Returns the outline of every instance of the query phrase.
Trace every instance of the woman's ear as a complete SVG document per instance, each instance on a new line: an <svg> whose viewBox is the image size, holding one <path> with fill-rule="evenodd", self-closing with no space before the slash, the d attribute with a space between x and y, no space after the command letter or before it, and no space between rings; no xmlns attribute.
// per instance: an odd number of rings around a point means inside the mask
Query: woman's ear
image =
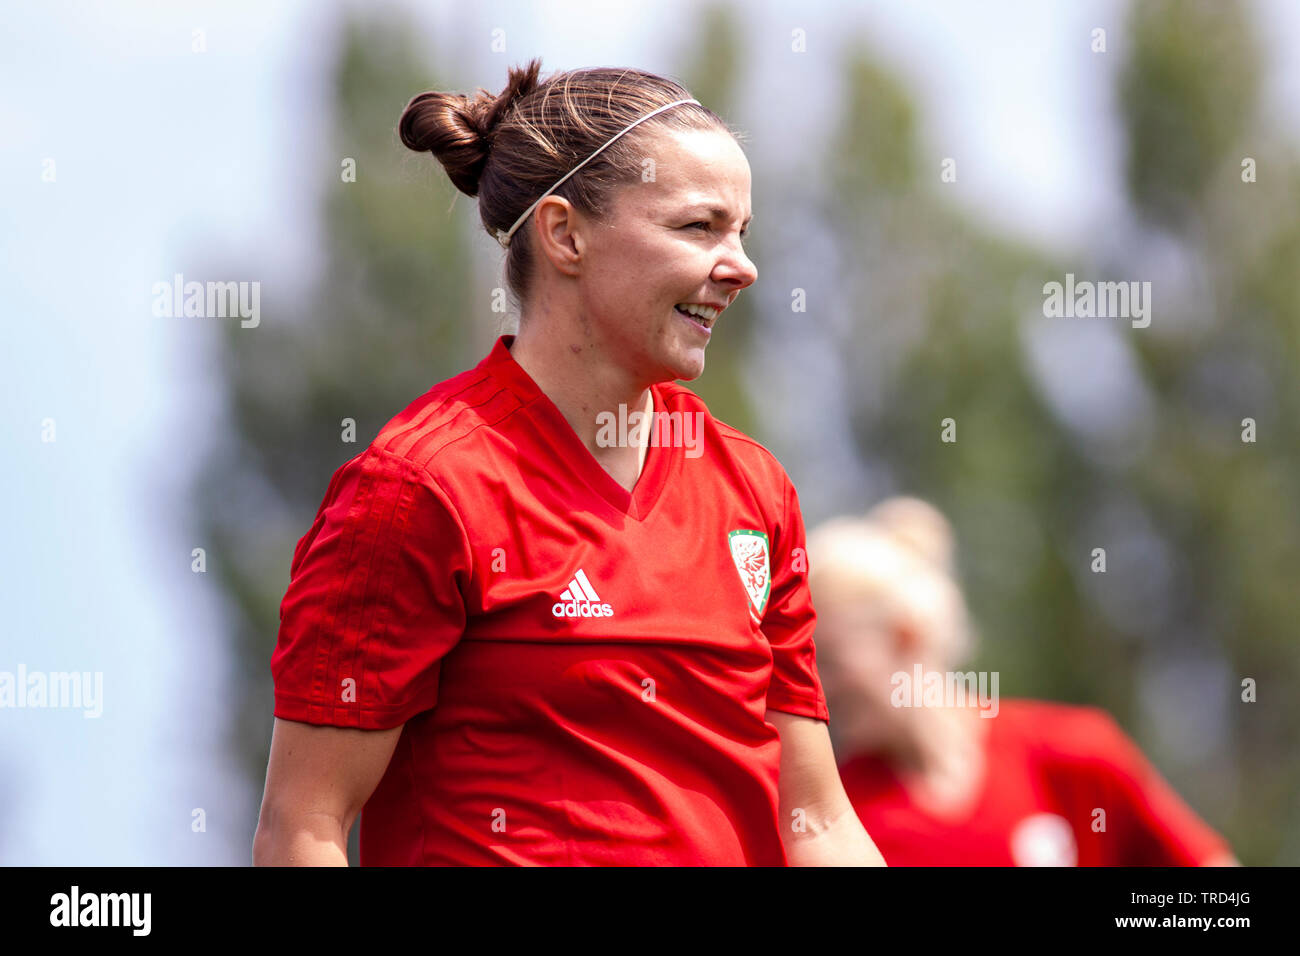
<svg viewBox="0 0 1300 956"><path fill-rule="evenodd" d="M925 648L920 629L910 621L900 617L894 621L888 629L896 657L905 658L910 661L920 661L924 655Z"/></svg>

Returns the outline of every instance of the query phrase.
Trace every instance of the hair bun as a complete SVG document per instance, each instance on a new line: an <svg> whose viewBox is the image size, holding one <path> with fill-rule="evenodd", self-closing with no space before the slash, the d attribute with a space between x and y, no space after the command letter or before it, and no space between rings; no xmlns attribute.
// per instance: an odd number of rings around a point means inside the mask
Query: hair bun
<svg viewBox="0 0 1300 956"><path fill-rule="evenodd" d="M481 88L472 98L463 94L434 91L421 92L409 102L399 120L398 129L401 140L406 147L416 152L431 152L443 166L454 185L469 196L477 196L479 181L488 158L497 127L516 101L537 89L541 60L536 58L522 68L510 67L506 88L496 96Z"/></svg>
<svg viewBox="0 0 1300 956"><path fill-rule="evenodd" d="M869 510L864 517L870 523L893 539L906 546L926 560L947 572L953 569L954 543L951 525L939 510L927 502L915 497L898 496L884 500Z"/></svg>

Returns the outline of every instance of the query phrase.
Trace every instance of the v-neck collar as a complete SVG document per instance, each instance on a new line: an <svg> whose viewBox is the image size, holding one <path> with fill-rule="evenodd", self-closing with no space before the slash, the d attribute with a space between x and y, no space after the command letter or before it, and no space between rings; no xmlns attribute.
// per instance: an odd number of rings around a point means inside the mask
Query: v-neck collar
<svg viewBox="0 0 1300 956"><path fill-rule="evenodd" d="M618 512L637 521L644 521L661 495L677 456L675 443L653 444L648 448L640 475L631 492L619 484L599 463L557 407L512 356L509 350L515 335L500 335L490 352L478 365L515 395L543 438L551 445L558 457L593 491ZM659 384L650 387L655 412L666 411Z"/></svg>

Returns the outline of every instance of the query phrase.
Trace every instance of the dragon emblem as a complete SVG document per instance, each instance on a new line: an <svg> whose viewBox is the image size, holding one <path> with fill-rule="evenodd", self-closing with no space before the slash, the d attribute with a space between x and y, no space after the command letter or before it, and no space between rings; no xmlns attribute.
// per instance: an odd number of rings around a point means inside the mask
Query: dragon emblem
<svg viewBox="0 0 1300 956"><path fill-rule="evenodd" d="M728 532L728 541L731 554L743 585L750 599L750 612L756 622L760 621L770 593L770 565L769 544L767 534L756 530L740 529Z"/></svg>

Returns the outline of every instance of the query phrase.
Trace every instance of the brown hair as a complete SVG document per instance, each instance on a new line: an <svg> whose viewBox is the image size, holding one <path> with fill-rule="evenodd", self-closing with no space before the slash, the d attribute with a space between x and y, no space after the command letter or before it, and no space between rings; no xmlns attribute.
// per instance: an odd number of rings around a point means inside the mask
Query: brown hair
<svg viewBox="0 0 1300 956"><path fill-rule="evenodd" d="M555 73L539 84L540 59L532 59L524 68L510 67L505 89L496 96L481 88L475 96L429 90L412 98L399 120L400 139L411 150L433 153L459 191L478 199L480 219L490 235L506 231L533 202L616 133L646 113L692 94L673 80L635 69L591 68ZM707 107L683 103L642 123L618 139L553 192L598 222L608 215L613 190L640 177L648 128L718 130L740 136ZM507 250L506 283L519 299L526 297L532 269L528 221L513 233Z"/></svg>

